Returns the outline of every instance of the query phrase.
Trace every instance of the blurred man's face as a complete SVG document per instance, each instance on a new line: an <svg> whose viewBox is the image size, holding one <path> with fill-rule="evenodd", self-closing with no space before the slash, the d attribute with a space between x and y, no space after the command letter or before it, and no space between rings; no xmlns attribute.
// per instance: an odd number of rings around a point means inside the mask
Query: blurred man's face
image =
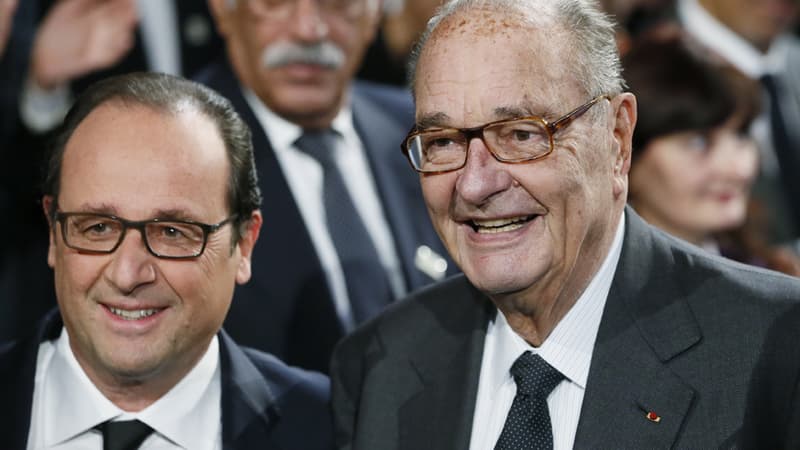
<svg viewBox="0 0 800 450"><path fill-rule="evenodd" d="M580 291L602 257L623 207L627 181L615 139L613 111L619 107L620 95L610 102L602 99L593 109L556 134L555 150L543 159L514 165L497 161L480 138L469 141L467 165L455 171L420 176L423 192L433 223L452 257L472 283L493 298L527 292L531 307ZM506 16L473 9L467 14L452 16L440 24L423 51L416 73L417 124L423 129L476 127L493 121L536 115L551 121L590 100L573 76L567 50L556 44L569 36L563 32L525 27ZM526 139L526 130L519 130L506 139ZM620 139L629 139L629 134L619 132Z"/></svg>
<svg viewBox="0 0 800 450"><path fill-rule="evenodd" d="M762 51L767 51L775 38L780 34L786 31L796 22L798 15L798 0L700 0L701 5L721 22Z"/></svg>
<svg viewBox="0 0 800 450"><path fill-rule="evenodd" d="M256 235L247 231L232 249L232 223L209 235L204 252L199 257L182 260L161 259L148 252L140 232L129 228L116 251L105 254L82 252L66 246L60 221L52 226L48 262L54 270L57 299L75 356L92 381L101 388L123 384L170 387L184 376L204 353L223 322L231 301L235 284L247 281L250 275L250 252ZM189 108L177 114L166 114L144 107L108 103L97 108L80 124L66 145L61 172L60 192L57 201L58 211L109 214L136 221L158 218L215 224L229 217L227 190L230 167L223 142L215 125L204 115ZM90 238L101 239L110 229L107 222L83 222L77 230ZM182 238L180 229L164 228L164 239ZM254 227L260 226L260 215L254 213ZM45 197L45 207L49 206L54 199Z"/></svg>
<svg viewBox="0 0 800 450"><path fill-rule="evenodd" d="M269 108L281 116L304 127L327 127L343 103L347 85L362 61L363 53L375 34L380 9L378 0L238 0L234 6L228 0L210 0L220 31L227 41L229 55L240 80L256 93Z"/></svg>

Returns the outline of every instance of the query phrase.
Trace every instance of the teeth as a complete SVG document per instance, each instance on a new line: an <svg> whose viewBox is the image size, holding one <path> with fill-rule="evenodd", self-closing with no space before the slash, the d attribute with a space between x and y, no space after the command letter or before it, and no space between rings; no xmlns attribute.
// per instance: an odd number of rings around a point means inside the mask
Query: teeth
<svg viewBox="0 0 800 450"><path fill-rule="evenodd" d="M152 315L159 311L156 309L132 310L134 311L120 309L109 307L108 309L114 314L126 320L136 320L144 318Z"/></svg>
<svg viewBox="0 0 800 450"><path fill-rule="evenodd" d="M488 220L474 220L475 229L478 233L487 234L492 234L511 231L521 228L524 224L530 220L533 216L520 216L520 217L504 219Z"/></svg>

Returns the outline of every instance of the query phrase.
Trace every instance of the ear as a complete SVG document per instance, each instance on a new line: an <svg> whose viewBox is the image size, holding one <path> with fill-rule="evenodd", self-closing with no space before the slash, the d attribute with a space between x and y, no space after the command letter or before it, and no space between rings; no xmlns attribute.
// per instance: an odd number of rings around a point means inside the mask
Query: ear
<svg viewBox="0 0 800 450"><path fill-rule="evenodd" d="M260 211L256 210L252 214L250 218L246 223L246 229L243 230L238 243L239 250L241 257L237 272L236 281L239 284L243 284L250 280L251 274L251 270L252 254L254 246L259 236L263 219Z"/></svg>
<svg viewBox="0 0 800 450"><path fill-rule="evenodd" d="M613 193L616 198L627 193L628 179L628 174L630 169L632 148L632 137L637 118L637 106L635 96L631 93L623 93L614 97L611 101L614 116L613 121L614 126L613 133L613 144L615 155L613 171Z"/></svg>
<svg viewBox="0 0 800 450"><path fill-rule="evenodd" d="M236 7L237 0L207 0L208 6L213 17L218 33L225 38L228 35L231 28L230 22L231 22L230 18L233 11Z"/></svg>
<svg viewBox="0 0 800 450"><path fill-rule="evenodd" d="M53 269L55 262L55 245L56 241L55 232L55 223L52 223L51 210L54 204L54 197L47 195L42 198L42 208L48 224L49 236L49 243L47 259L48 265Z"/></svg>

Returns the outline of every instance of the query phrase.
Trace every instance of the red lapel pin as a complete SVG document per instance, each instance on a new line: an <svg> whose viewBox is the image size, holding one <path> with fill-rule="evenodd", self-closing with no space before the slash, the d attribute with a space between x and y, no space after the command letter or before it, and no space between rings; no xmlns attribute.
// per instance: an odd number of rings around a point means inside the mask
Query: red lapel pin
<svg viewBox="0 0 800 450"><path fill-rule="evenodd" d="M646 414L646 418L650 421L655 423L659 423L661 421L661 417L659 415L652 411L648 411Z"/></svg>

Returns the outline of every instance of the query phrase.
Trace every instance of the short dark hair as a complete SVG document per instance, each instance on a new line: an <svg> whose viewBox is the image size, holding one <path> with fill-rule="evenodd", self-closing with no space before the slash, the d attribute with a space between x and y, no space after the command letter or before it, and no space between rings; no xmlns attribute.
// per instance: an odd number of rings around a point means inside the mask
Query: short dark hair
<svg viewBox="0 0 800 450"><path fill-rule="evenodd" d="M714 61L712 54L684 35L675 35L664 38L655 37L644 39L635 45L622 59L624 73L630 90L637 96L638 118L632 139L634 151L632 155L635 161L652 140L673 133L695 130L708 130L719 126L738 114L742 119L740 126L744 132L758 112L759 108L757 95L738 82L735 69Z"/></svg>
<svg viewBox="0 0 800 450"><path fill-rule="evenodd" d="M112 102L125 106L144 106L160 112L175 114L189 107L201 112L215 124L225 145L230 165L227 199L231 214L237 215L234 237L238 240L242 224L249 220L253 211L260 207L261 196L258 184L250 129L235 110L230 101L211 89L198 83L177 76L146 72L136 72L104 79L93 84L80 95L69 111L55 135L45 169L43 193L52 196L54 200L48 213L54 218L60 186L61 169L66 145L76 129L89 114L100 106Z"/></svg>

